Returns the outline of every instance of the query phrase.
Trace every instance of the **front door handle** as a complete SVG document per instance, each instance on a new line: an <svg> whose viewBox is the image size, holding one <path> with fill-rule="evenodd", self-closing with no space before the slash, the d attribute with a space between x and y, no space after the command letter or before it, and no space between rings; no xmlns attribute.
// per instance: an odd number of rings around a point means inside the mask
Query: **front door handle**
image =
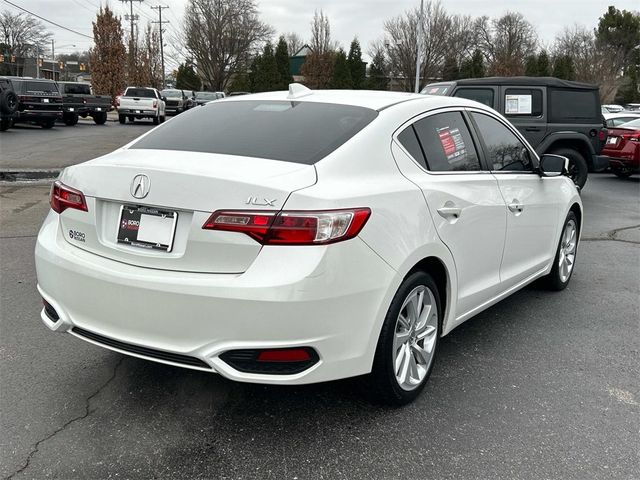
<svg viewBox="0 0 640 480"><path fill-rule="evenodd" d="M438 209L437 210L437 211L443 218L448 219L455 218L453 219L458 219L462 213L462 209L458 207L444 206Z"/></svg>
<svg viewBox="0 0 640 480"><path fill-rule="evenodd" d="M523 205L515 200L512 203L508 204L508 207L511 212L518 214L522 213L524 209L524 205Z"/></svg>

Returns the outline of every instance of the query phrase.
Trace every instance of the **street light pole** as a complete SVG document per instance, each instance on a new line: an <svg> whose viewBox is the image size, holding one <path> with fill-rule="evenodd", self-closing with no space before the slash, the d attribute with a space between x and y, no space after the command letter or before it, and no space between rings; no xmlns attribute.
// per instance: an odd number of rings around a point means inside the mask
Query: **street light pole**
<svg viewBox="0 0 640 480"><path fill-rule="evenodd" d="M418 19L417 44L416 72L415 83L415 93L419 93L420 89L420 79L421 57L423 40L424 8L424 0L421 0L420 11Z"/></svg>
<svg viewBox="0 0 640 480"><path fill-rule="evenodd" d="M56 81L55 74L55 64L56 66L55 57L55 48L54 41L53 37L51 41L52 49L52 80L55 81Z"/></svg>

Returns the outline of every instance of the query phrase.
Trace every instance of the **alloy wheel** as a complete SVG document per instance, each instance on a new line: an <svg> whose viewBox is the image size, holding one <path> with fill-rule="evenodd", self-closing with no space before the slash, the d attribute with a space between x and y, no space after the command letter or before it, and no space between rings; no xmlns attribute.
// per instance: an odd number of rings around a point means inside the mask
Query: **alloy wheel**
<svg viewBox="0 0 640 480"><path fill-rule="evenodd" d="M577 226L575 221L571 219L566 224L562 235L558 263L558 270L560 279L563 283L568 280L574 267L577 243Z"/></svg>
<svg viewBox="0 0 640 480"><path fill-rule="evenodd" d="M427 286L419 285L410 292L403 303L396 321L393 346L394 371L398 384L403 390L410 391L420 386L425 379L430 366L433 360L438 331L438 309L433 292Z"/></svg>

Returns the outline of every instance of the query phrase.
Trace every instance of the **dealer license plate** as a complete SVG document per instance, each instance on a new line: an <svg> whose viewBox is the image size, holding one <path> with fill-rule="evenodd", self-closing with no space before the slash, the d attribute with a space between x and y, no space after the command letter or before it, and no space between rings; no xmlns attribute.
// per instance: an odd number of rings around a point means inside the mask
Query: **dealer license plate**
<svg viewBox="0 0 640 480"><path fill-rule="evenodd" d="M161 250L169 252L172 250L174 236L178 217L178 213L173 211L162 210L150 207L123 205L121 209L117 240L118 242L141 248Z"/></svg>
<svg viewBox="0 0 640 480"><path fill-rule="evenodd" d="M103 109L101 107L97 107L96 110L96 111L100 111Z"/></svg>
<svg viewBox="0 0 640 480"><path fill-rule="evenodd" d="M613 137L608 137L607 142L608 145L612 145L617 143L618 137L612 136Z"/></svg>

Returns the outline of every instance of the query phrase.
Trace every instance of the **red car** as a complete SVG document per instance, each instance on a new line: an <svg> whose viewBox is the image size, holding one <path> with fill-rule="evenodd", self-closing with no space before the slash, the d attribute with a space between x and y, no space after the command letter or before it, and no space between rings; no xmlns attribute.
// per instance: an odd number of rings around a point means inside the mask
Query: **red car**
<svg viewBox="0 0 640 480"><path fill-rule="evenodd" d="M614 174L621 178L626 178L635 173L640 173L640 118L632 121L625 123L615 128L609 128L607 141L602 151L602 155L608 156L610 167Z"/></svg>

